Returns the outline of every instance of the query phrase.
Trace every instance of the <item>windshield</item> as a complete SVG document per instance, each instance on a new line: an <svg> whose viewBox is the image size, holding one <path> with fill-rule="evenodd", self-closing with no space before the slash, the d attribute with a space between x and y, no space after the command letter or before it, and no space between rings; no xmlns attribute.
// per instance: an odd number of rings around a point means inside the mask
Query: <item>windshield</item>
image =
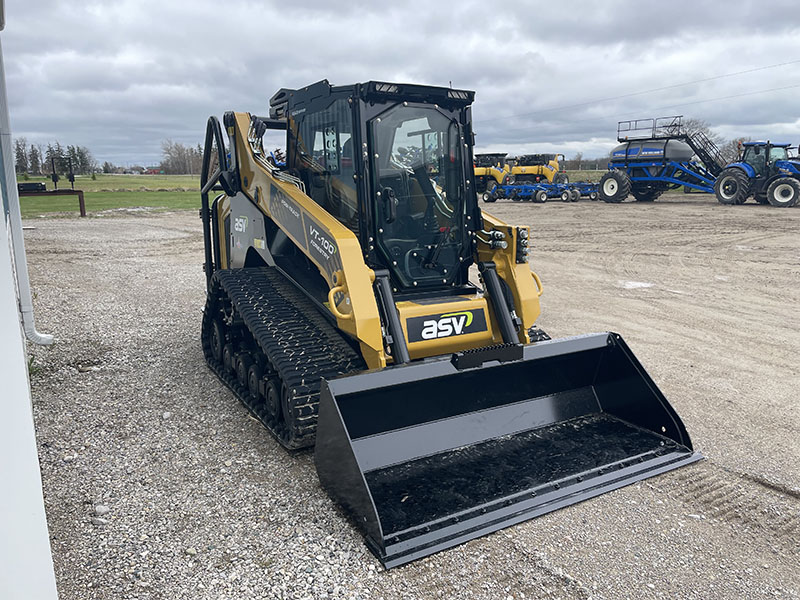
<svg viewBox="0 0 800 600"><path fill-rule="evenodd" d="M772 147L770 151L770 160L773 161L780 160L784 160L788 159L788 149L785 147Z"/></svg>
<svg viewBox="0 0 800 600"><path fill-rule="evenodd" d="M374 200L376 204L376 236L379 250L403 288L449 284L456 278L463 242L464 220L463 163L461 156L460 131L456 121L434 107L397 106L371 121L373 153Z"/></svg>

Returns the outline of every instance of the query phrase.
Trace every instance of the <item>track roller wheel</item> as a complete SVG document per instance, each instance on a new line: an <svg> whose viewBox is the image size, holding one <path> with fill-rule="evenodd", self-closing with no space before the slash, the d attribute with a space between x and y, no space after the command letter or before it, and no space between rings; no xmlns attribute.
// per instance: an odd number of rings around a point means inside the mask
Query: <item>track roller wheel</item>
<svg viewBox="0 0 800 600"><path fill-rule="evenodd" d="M225 370L230 371L234 371L234 348L231 343L227 343L223 348L222 353L222 362Z"/></svg>
<svg viewBox="0 0 800 600"><path fill-rule="evenodd" d="M800 197L800 181L791 177L780 177L769 185L766 198L771 205L778 207L792 207L798 204Z"/></svg>
<svg viewBox="0 0 800 600"><path fill-rule="evenodd" d="M219 319L214 319L211 330L211 351L214 359L219 362L222 362L223 358L223 349L226 343L225 326Z"/></svg>
<svg viewBox="0 0 800 600"><path fill-rule="evenodd" d="M716 197L721 204L732 205L739 205L744 203L749 195L749 181L747 176L740 168L733 168L725 169L716 180L714 188Z"/></svg>
<svg viewBox="0 0 800 600"><path fill-rule="evenodd" d="M287 386L285 382L281 382L280 402L282 419L291 436L297 429L295 422L295 413L294 409L295 403L295 399L293 394ZM290 444L294 440L289 440Z"/></svg>
<svg viewBox="0 0 800 600"><path fill-rule="evenodd" d="M236 374L239 384L244 387L248 387L248 373L249 369L253 364L252 358L249 353L243 352L236 358Z"/></svg>
<svg viewBox="0 0 800 600"><path fill-rule="evenodd" d="M274 419L278 417L281 413L281 395L279 383L276 377L268 379L265 386L265 403L267 412L270 417Z"/></svg>
<svg viewBox="0 0 800 600"><path fill-rule="evenodd" d="M599 185L599 194L601 199L608 203L620 203L629 195L631 188L631 184L630 179L625 172L617 170L613 170L604 174L601 179Z"/></svg>
<svg viewBox="0 0 800 600"><path fill-rule="evenodd" d="M259 400L260 394L260 385L263 374L261 367L254 363L249 366L247 373L247 385L251 398L256 401Z"/></svg>

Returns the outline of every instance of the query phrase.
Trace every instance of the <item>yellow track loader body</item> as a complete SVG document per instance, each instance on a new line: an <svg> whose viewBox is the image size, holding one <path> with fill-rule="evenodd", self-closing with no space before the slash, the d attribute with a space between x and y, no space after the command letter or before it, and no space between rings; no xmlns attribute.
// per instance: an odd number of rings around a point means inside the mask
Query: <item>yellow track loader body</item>
<svg viewBox="0 0 800 600"><path fill-rule="evenodd" d="M553 341L536 327L543 285L528 263L529 228L509 225L479 209L474 182L471 111L473 91L382 82L335 86L323 81L297 90L282 89L271 98L269 116L230 112L208 121L202 177L202 215L208 295L200 335L209 366L288 450L316 444L315 461L322 486L353 518L373 552L389 568L495 530L699 459L680 419L619 335L609 332ZM264 152L262 137L269 128L287 131L286 164Z"/></svg>

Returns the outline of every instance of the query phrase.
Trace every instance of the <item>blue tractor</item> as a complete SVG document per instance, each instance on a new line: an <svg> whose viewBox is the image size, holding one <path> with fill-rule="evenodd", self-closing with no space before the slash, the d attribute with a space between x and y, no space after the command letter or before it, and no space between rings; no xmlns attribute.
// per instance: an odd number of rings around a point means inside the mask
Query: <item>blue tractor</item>
<svg viewBox="0 0 800 600"><path fill-rule="evenodd" d="M800 198L800 159L788 157L789 144L768 142L747 142L742 144L743 152L740 160L726 166L715 182L714 191L719 202L723 204L734 205L742 204L752 195L759 204L769 204L779 207L791 207L797 205Z"/></svg>

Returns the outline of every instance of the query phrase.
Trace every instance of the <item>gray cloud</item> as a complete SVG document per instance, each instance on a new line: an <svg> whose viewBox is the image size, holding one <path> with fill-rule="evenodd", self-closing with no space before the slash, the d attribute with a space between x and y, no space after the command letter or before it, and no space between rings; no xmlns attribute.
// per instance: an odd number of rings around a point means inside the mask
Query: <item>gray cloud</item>
<svg viewBox="0 0 800 600"><path fill-rule="evenodd" d="M494 7L481 2L441 3L410 1L390 9L373 2L157 2L74 3L8 0L3 41L13 132L35 142L58 141L88 146L98 159L122 163L158 163L161 141L168 138L190 144L201 143L206 117L231 109L265 113L269 97L280 87L297 87L325 78L338 85L371 79L408 81L473 89L478 93L473 113L479 148L517 152L538 150L602 155L613 146L617 120L675 113L705 119L723 136L779 137L800 142L800 124L794 104L800 88L723 99L730 96L800 84L800 63L634 96L618 96L800 59L800 22L794 2L750 3L645 3L620 0L589 5L572 0L543 11L538 3L522 3L498 19Z"/></svg>

